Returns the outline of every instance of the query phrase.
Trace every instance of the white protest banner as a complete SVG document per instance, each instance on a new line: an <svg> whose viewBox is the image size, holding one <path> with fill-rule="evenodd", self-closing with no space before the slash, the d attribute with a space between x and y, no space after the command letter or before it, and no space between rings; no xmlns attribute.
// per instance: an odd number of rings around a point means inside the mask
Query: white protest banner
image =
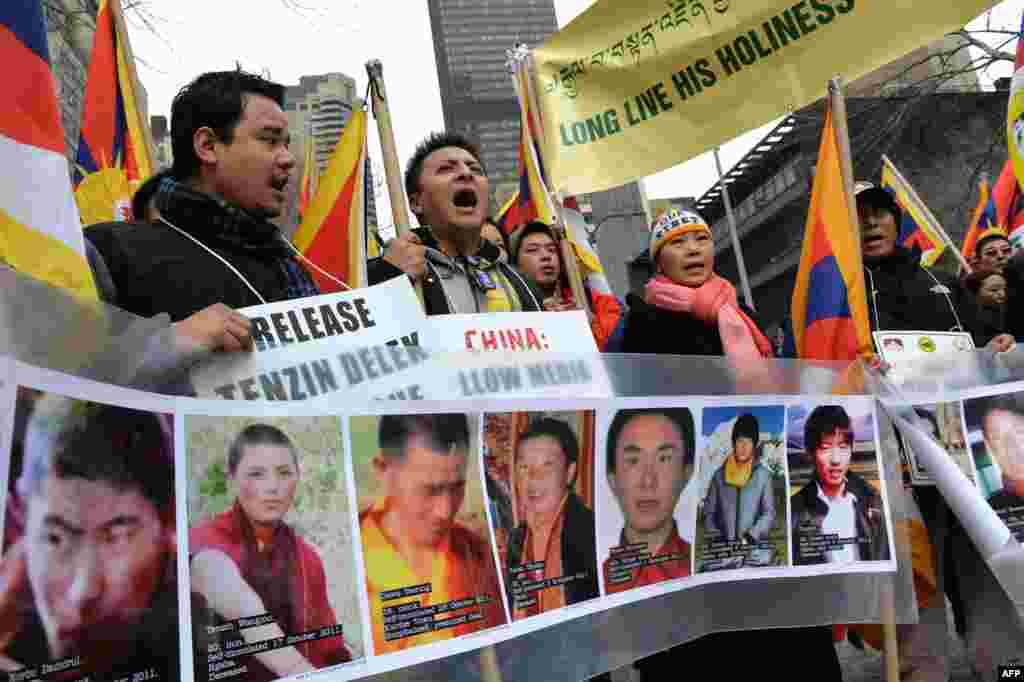
<svg viewBox="0 0 1024 682"><path fill-rule="evenodd" d="M412 405L353 399L332 405L167 398L19 365L14 368L4 410L15 400L22 418L3 469L36 471L19 464L57 444L39 435L71 431L102 445L98 454L147 483L142 493L170 509L157 522L174 542L156 534L133 548L106 548L108 552L142 551L146 571L176 556L180 567L162 582L137 581L153 606L139 614L106 613L128 624L122 651L87 640L74 658L41 649L27 665L55 661L73 673L89 669L131 677L152 669L171 677L177 669L198 671L197 679L248 679L244 674L301 654L310 666L337 680L357 679L474 650L653 596L763 578L885 574L895 569L889 508L871 398L864 396L705 396L537 400L499 396L439 400ZM755 481L767 480L777 496L760 542L775 560L716 568L692 561L688 544L708 551L711 541L694 513L675 513L698 500L692 496L637 507L629 502L641 482L627 482L625 455L653 437L670 438L679 467L673 497L712 460L690 461L686 453L708 453L736 421L758 419L757 438L771 443L778 456L755 466ZM872 527L836 534L797 521L802 498L816 486L807 436L827 427L838 411L853 423L850 479L859 482L857 504L872 509ZM572 489L560 532L575 537L557 562L516 543L536 522L535 510L562 495ZM256 540L242 530L255 520L275 524L275 543L288 543L292 553L255 578L250 570ZM542 493L533 488L536 462L546 456L540 436L553 437L573 461L564 484ZM406 487L425 470L434 482L454 480L445 519L425 515ZM456 570L440 572L407 564L394 543L418 537L442 538L435 551ZM675 518L679 538L657 551L629 535L638 515L660 522ZM865 617L861 603L814 593L812 617L842 622ZM21 513L9 518L4 537L20 539L35 565L55 559L34 547L48 538L26 534ZM255 488L237 482L270 466L277 477L273 499L257 500ZM445 451L404 447L411 425L444 440ZM0 656L17 652L39 632L30 628L0 646ZM118 491L101 481L85 489L102 515L104 496ZM287 589L300 568L320 577L300 591ZM397 446L418 466L396 469L386 454ZM39 504L39 496L18 500L19 489L6 487L17 509ZM160 625L167 639L153 642L139 618ZM231 597L248 588L263 601L239 606ZM18 558L9 545L0 551L0 570ZM239 571L210 572L211 562L232 561ZM82 506L61 509L69 523L79 521ZM42 605L25 592L24 612L35 613ZM708 591L706 609L719 609L725 603ZM778 626L800 625L792 620L792 601ZM810 564L796 560L813 550L824 556ZM67 475L43 488L63 491ZM554 354L517 353L521 361ZM267 441L292 447L249 448ZM794 521L787 521L786 498L792 501ZM498 358L501 353L478 353L471 357ZM610 440L616 459L605 462ZM131 449L116 445L131 435ZM144 468L127 466L142 457Z"/></svg>
<svg viewBox="0 0 1024 682"><path fill-rule="evenodd" d="M583 311L445 315L426 319L406 278L397 278L382 285L341 294L248 308L242 311L254 322L255 353L215 357L192 372L198 396L246 400L299 401L315 399L327 402L356 397L416 400L461 397L486 394L561 397L566 395L609 396L610 383L603 370L589 325ZM464 351L494 352L502 358L463 357ZM546 358L552 353L575 357Z"/></svg>
<svg viewBox="0 0 1024 682"><path fill-rule="evenodd" d="M344 389L358 377L358 382L403 369L405 353L395 347L419 347L427 320L408 278L398 277L376 286L335 294L239 309L253 322L254 352L214 356L191 371L193 384L199 396L249 400L303 400ZM363 355L342 352L375 347L381 347L374 351L364 350ZM422 362L421 353L413 352L410 363Z"/></svg>
<svg viewBox="0 0 1024 682"><path fill-rule="evenodd" d="M430 318L431 338L421 343L440 350L454 351L462 349L476 351L547 351L559 353L599 353L584 311L575 310L558 313L542 312L498 313L483 315L449 315Z"/></svg>

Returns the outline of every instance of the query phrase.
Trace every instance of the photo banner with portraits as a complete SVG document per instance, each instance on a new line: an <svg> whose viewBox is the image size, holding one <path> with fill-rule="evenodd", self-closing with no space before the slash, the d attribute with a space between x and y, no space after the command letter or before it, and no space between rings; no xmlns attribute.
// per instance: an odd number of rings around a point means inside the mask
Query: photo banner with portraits
<svg viewBox="0 0 1024 682"><path fill-rule="evenodd" d="M280 403L170 398L102 384L6 361L0 367L2 445L6 450L0 571L7 577L0 600L28 615L0 634L0 655L20 681L81 679L194 680L357 679L479 649L653 597L735 582L890 574L897 570L891 499L882 447L875 398L866 396L788 395L714 395L632 398L462 396L448 400ZM1008 531L1019 535L1024 517L1024 467L1013 462L1024 423L1024 383L944 401L941 420L959 419L979 502L994 510ZM825 609L834 623L848 622L849 593ZM718 592L708 591L703 608L715 611Z"/></svg>
<svg viewBox="0 0 1024 682"><path fill-rule="evenodd" d="M609 393L609 382L596 363L581 363L575 358L598 354L597 348L584 311L495 313L483 315L426 316L407 277L398 277L382 284L347 292L240 309L253 323L254 352L213 355L191 371L191 383L199 397L244 401L347 401L353 396L406 400L444 399L454 395L466 397L494 394L533 396L546 394L559 395L567 385L576 385L584 396ZM442 353L465 351L537 358L534 362L508 362L501 370L484 361L487 371L476 372L461 356L457 363L446 362ZM573 359L550 362L550 355L572 353Z"/></svg>

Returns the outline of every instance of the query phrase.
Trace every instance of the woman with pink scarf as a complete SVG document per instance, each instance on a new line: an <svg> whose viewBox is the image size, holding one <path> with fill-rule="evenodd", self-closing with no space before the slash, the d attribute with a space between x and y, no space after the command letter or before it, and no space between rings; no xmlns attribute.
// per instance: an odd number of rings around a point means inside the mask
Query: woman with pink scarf
<svg viewBox="0 0 1024 682"><path fill-rule="evenodd" d="M647 283L643 299L631 294L629 298L630 309L625 324L624 352L684 355L724 355L735 361L773 357L771 343L758 327L747 308L738 302L736 290L732 283L714 273L714 242L710 227L698 213L685 210L673 210L660 217L651 228L650 257L656 268L656 276Z"/></svg>
<svg viewBox="0 0 1024 682"><path fill-rule="evenodd" d="M735 286L714 272L714 241L710 227L698 213L684 210L673 210L658 219L651 228L650 255L657 274L646 286L643 298L631 295L628 300L630 308L625 321L624 353L727 356L735 365L772 357L772 346L744 306L738 302ZM757 662L760 672L768 678L789 678L793 676L792 659L779 652L801 651L801 670L809 671L814 680L841 682L842 672L829 627L811 627L717 632L669 649L634 663L644 681L667 679L694 662L730 660L738 655Z"/></svg>

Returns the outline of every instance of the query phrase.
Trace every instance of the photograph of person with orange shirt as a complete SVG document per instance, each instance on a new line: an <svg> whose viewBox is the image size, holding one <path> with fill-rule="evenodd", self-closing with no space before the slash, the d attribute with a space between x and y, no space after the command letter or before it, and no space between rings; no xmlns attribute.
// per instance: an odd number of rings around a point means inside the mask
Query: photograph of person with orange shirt
<svg viewBox="0 0 1024 682"><path fill-rule="evenodd" d="M693 473L695 441L694 419L688 407L649 409L627 409L618 411L611 422L606 441L606 479L624 520L614 545L610 548L603 563L604 591L610 594L691 575L691 545L681 536L676 514L680 498Z"/></svg>
<svg viewBox="0 0 1024 682"><path fill-rule="evenodd" d="M507 422L510 436L502 446L510 453L510 469L513 515L513 527L509 533L505 555L505 584L513 620L526 618L598 597L595 525L593 510L593 411L574 412L487 414L485 420Z"/></svg>
<svg viewBox="0 0 1024 682"><path fill-rule="evenodd" d="M463 414L414 414L352 417L350 422L353 467L360 506L359 521L374 651L377 656L473 633L507 623L486 513L479 466L478 421Z"/></svg>

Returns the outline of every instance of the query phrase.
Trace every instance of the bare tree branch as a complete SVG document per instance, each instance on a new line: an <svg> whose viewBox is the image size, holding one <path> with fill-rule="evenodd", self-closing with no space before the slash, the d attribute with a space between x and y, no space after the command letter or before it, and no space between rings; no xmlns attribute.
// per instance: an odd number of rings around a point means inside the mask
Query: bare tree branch
<svg viewBox="0 0 1024 682"><path fill-rule="evenodd" d="M1004 60L1013 62L1016 56L1009 52L994 48L987 43L975 37L971 32L962 29L951 34L960 38L966 43L985 53L996 60Z"/></svg>

